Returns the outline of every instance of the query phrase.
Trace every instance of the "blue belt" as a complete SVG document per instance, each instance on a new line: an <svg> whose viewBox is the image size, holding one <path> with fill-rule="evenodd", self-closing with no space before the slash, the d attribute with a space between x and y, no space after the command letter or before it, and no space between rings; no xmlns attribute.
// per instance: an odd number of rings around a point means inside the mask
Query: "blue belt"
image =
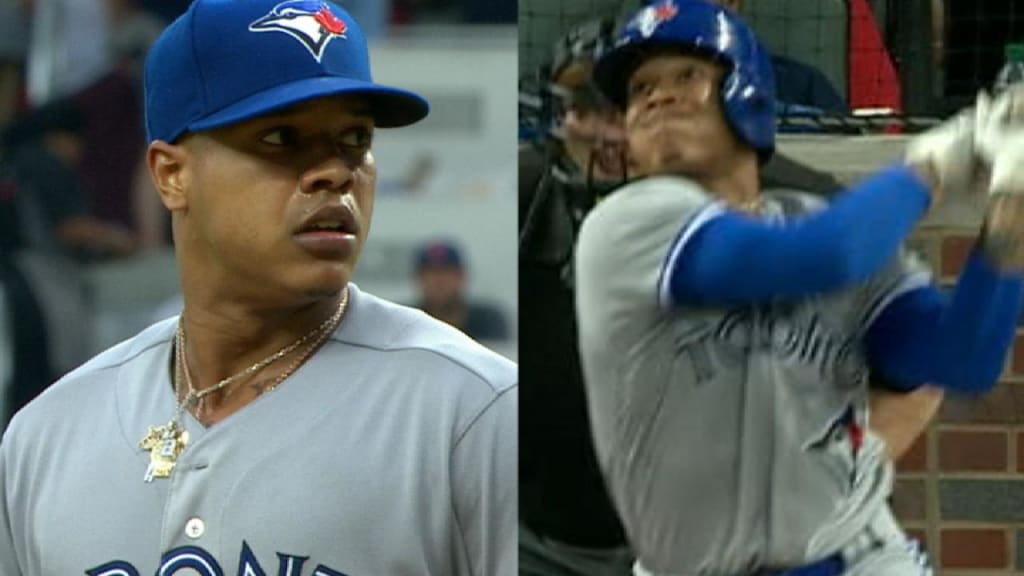
<svg viewBox="0 0 1024 576"><path fill-rule="evenodd" d="M840 576L843 572L845 568L845 563L840 553L836 553L819 561L799 567L784 569L766 569L758 571L754 576Z"/></svg>

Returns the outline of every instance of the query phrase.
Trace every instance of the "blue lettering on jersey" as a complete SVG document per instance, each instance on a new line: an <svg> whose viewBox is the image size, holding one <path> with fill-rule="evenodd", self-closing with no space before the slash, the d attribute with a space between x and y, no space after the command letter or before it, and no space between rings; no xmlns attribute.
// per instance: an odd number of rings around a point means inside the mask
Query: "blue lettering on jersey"
<svg viewBox="0 0 1024 576"><path fill-rule="evenodd" d="M214 557L200 547L192 546L185 546L170 550L163 555L156 576L171 576L183 570L190 574L194 573L203 576L223 576L223 570ZM89 576L140 576L138 570L129 563L122 561L113 561L84 571ZM267 576L267 573L259 563L247 542L243 541L239 561L238 576ZM300 576L302 568L309 557L290 555L277 552L279 563L277 576ZM313 576L347 576L345 573L332 569L321 564L314 569Z"/></svg>
<svg viewBox="0 0 1024 576"><path fill-rule="evenodd" d="M132 565L125 562L117 561L113 561L89 570L85 572L88 576L139 576L138 572Z"/></svg>
<svg viewBox="0 0 1024 576"><path fill-rule="evenodd" d="M346 576L345 574L335 571L321 565L315 569L313 576Z"/></svg>
<svg viewBox="0 0 1024 576"><path fill-rule="evenodd" d="M251 550L247 542L243 540L243 546L240 557L238 575L241 576L266 576L266 573L259 564Z"/></svg>
<svg viewBox="0 0 1024 576"><path fill-rule="evenodd" d="M266 576L266 572L257 561L254 554L246 541L243 541L243 546L239 562L238 576ZM301 570L305 562L309 557L294 556L285 554L277 553L279 560L278 576L300 576Z"/></svg>
<svg viewBox="0 0 1024 576"><path fill-rule="evenodd" d="M682 324L676 334L677 350L687 355L694 367L696 384L701 384L713 378L717 368L723 366L723 362L715 363L710 358L717 355L728 366L746 365L741 361L752 352L768 353L782 361L814 366L823 378L834 377L839 383L853 386L861 383L867 378L867 368L860 353L857 340L849 335L839 334L824 325L818 313L778 304L759 307L746 306L730 310L717 319L710 319Z"/></svg>
<svg viewBox="0 0 1024 576"><path fill-rule="evenodd" d="M157 576L168 576L176 573L180 570L187 569L193 570L202 576L223 576L223 570L214 558L203 549L192 546L187 546L174 549L164 554Z"/></svg>
<svg viewBox="0 0 1024 576"><path fill-rule="evenodd" d="M280 553L277 553L279 560L279 565L278 576L299 576L303 565L308 558L288 555Z"/></svg>

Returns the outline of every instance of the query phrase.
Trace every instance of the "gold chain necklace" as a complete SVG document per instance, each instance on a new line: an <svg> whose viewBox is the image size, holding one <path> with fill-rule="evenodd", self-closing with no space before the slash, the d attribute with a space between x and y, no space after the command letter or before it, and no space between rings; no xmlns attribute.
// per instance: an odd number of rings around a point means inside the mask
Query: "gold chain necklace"
<svg viewBox="0 0 1024 576"><path fill-rule="evenodd" d="M292 352L315 336L332 332L339 322L347 307L348 297L348 289L346 288L343 293L337 311L314 330L308 333L295 342L283 348L274 354L252 365L243 371L222 380L215 385L203 390L198 391L193 387L187 362L187 357L184 353L185 347L185 337L183 325L180 321L177 336L186 384L186 395L180 403L188 410L194 409L203 398L226 387L230 384L244 377L252 374L268 366Z"/></svg>
<svg viewBox="0 0 1024 576"><path fill-rule="evenodd" d="M322 324L292 344L241 372L225 379L209 389L196 392L192 384L184 351L184 333L180 322L176 337L174 386L175 399L180 395L179 373L184 375L187 389L185 396L178 404L174 417L165 425L148 427L147 433L139 443L140 448L150 453L150 463L143 478L146 483L151 482L155 478L168 478L180 455L188 443L189 434L179 422L187 405L190 410L204 397L247 375L252 374L278 360L316 336L315 341L275 379L271 385L259 393L262 394L273 390L290 375L317 350L336 329L347 308L349 291L346 286L336 312Z"/></svg>

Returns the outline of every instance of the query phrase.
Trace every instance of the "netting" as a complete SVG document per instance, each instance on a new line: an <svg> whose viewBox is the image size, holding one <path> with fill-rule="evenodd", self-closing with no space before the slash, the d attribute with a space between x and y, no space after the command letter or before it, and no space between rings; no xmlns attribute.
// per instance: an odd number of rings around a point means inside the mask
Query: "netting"
<svg viewBox="0 0 1024 576"><path fill-rule="evenodd" d="M932 125L971 101L979 88L989 87L1003 63L1005 45L1024 41L1024 1L1009 0L745 0L741 12L773 54L779 95L780 130L786 132L814 132L851 134L914 132ZM534 134L544 120L539 111L537 69L547 60L557 39L576 23L604 16L620 17L645 2L638 0L519 0L520 107L526 134Z"/></svg>
<svg viewBox="0 0 1024 576"><path fill-rule="evenodd" d="M935 46L941 71L940 94L955 99L971 98L979 87L990 84L1004 61L1004 46L1013 43L1024 43L1024 3L1019 0L990 0L980 1L948 0L935 25L943 32L937 36Z"/></svg>

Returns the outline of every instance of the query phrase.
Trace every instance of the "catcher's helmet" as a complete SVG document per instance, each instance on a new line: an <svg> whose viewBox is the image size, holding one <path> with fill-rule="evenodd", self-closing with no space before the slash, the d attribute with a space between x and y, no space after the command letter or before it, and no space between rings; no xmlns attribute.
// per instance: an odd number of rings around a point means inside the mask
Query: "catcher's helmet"
<svg viewBox="0 0 1024 576"><path fill-rule="evenodd" d="M556 42L549 67L546 71L547 81L542 97L546 98L551 111L555 137L559 136L558 126L569 108L592 110L613 107L592 82L592 68L602 52L607 49L614 38L614 21L607 18L583 22L573 27Z"/></svg>
<svg viewBox="0 0 1024 576"><path fill-rule="evenodd" d="M646 51L654 47L678 47L684 50L704 55L723 63L727 68L720 91L724 113L728 123L742 141L753 147L764 161L772 155L775 145L775 88L770 56L757 39L753 31L733 12L726 8L701 0L661 0L645 7L634 14L621 31L615 45L598 60L594 72L594 81L607 98L622 108L626 107L628 81L634 70L639 66Z"/></svg>
<svg viewBox="0 0 1024 576"><path fill-rule="evenodd" d="M595 61L614 39L614 22L609 18L585 21L571 28L566 34L559 38L554 47L550 67L550 76L552 80L556 79L566 68L576 61Z"/></svg>

